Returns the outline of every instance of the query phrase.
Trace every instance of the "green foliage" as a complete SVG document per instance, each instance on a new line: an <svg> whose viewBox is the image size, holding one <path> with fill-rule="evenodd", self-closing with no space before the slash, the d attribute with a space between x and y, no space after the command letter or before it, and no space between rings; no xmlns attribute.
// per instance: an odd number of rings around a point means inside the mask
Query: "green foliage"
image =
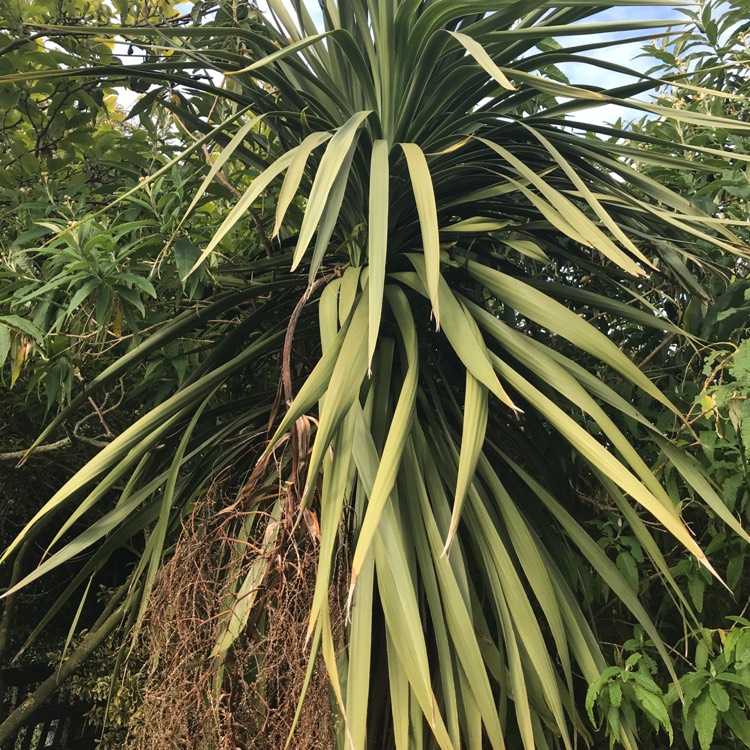
<svg viewBox="0 0 750 750"><path fill-rule="evenodd" d="M115 123L110 122L110 106L114 107L115 95L111 89L103 89L94 81L51 80L43 79L3 85L0 128L0 142L3 148L0 173L0 248L7 254L11 240L60 207L108 194L137 157L138 141L145 142L143 135L134 133L126 139ZM83 60L106 63L113 61L112 49L106 44L67 34L52 49L32 30L35 23L70 23L84 12L82 4L13 2L3 4L0 15L0 70L5 74L15 71L34 72L54 66L78 65ZM106 3L87 4L86 21L90 25L109 22L112 12ZM125 148L127 139L133 145Z"/></svg>
<svg viewBox="0 0 750 750"><path fill-rule="evenodd" d="M32 221L54 237L7 230L20 269L1 304L11 381L28 360L29 389L45 382L47 408L62 405L33 447L80 423L93 398L112 394L117 381L128 396L100 450L36 511L2 558L10 561L24 542L40 540L47 553L10 590L25 590L53 571L70 570L70 583L41 620L32 637L125 549L131 561L123 610L134 639L173 589L205 582L184 617L198 624L182 643L157 642L154 657L200 688L157 726L175 736L196 732L196 745L249 744L240 718L215 727L205 716L241 717L237 696L248 685L251 713L278 737L304 733L306 698L331 709L315 726L331 727L331 746L568 748L589 738L578 701L589 683L585 709L611 742L633 748L687 727L705 750L716 732L737 732L730 673L744 680L744 640L710 661L709 643L687 673L670 657L713 623L701 621L725 596L710 574L747 541L745 494L726 505L716 492L717 472L744 473L745 343L703 344L744 313L746 248L722 200L708 217L668 179L690 154L701 176L747 164L747 122L705 109L627 99L627 106L661 116L631 130L593 125L575 129L566 112L636 96L654 84L647 80L613 90L569 82L557 67L581 50L549 40L582 31L576 24L605 7L592 2L523 8L492 2L475 14L456 0L331 3L324 8L322 34L302 9L271 0L272 16L239 13L237 4L196 5L190 19L150 26L129 3L116 6L125 28L80 27L80 60L19 61L0 81L19 88L57 81L122 81L122 68L94 41L122 36L146 57L126 69L130 87L143 94L129 114L152 149L145 175L130 173L102 203L47 201ZM294 720L275 726L280 678L264 672L280 601L299 602L282 643L305 661ZM140 734L157 731L153 685L146 686ZM696 694L678 717L669 680ZM322 699L304 695L321 667L328 676ZM68 38L65 24L35 23L51 39ZM59 337L89 336L96 348L83 349ZM716 433L711 463L698 435ZM662 79L691 92L682 70ZM659 25L634 21L624 25L634 35ZM40 346L32 348L22 325L35 325ZM595 36L612 28L596 21L584 29ZM303 585L291 570L317 571ZM111 126L126 140L130 125Z"/></svg>
<svg viewBox="0 0 750 750"><path fill-rule="evenodd" d="M31 398L37 397L52 414L70 402L76 381L84 381L92 370L103 369L121 352L141 341L140 331L147 331L206 293L206 281L214 288L220 281L207 278L208 267L184 281L196 258L197 242L210 233L229 191L223 184L209 186L186 226L180 210L193 194L210 152L198 152L178 164L172 158L177 151L176 124L169 112L156 104L159 91L143 96L129 115L121 108L116 91L95 80L34 77L34 71L64 70L80 64L122 66L110 40L66 31L67 24L101 27L114 19L110 4L15 4L0 9L0 73L21 72L30 77L3 84L4 105L0 133L4 156L0 158L0 381L8 388L20 384ZM186 341L149 365L150 388L156 403L184 379L196 345ZM158 22L176 18L168 3L138 3L119 9L129 23ZM154 49L138 48L148 62L160 58ZM39 30L52 24L60 29L49 37ZM140 390L135 377L125 390ZM119 202L116 210L101 211L113 201ZM142 179L161 168L159 179ZM234 286L242 282L231 275L225 279Z"/></svg>
<svg viewBox="0 0 750 750"><path fill-rule="evenodd" d="M129 670L115 670L112 666L121 662L121 635L113 634L87 659L80 670L71 678L69 686L70 696L91 706L86 714L88 721L98 727L97 747L101 750L115 750L122 747L130 730L139 724L143 699L142 692L143 676L137 672L133 673ZM57 667L65 657L64 651L54 651L47 654L51 666ZM75 649L89 631L81 629L67 646L69 650ZM97 598L102 602L114 593L102 587Z"/></svg>
<svg viewBox="0 0 750 750"><path fill-rule="evenodd" d="M695 735L701 750L710 750L715 736L733 736L746 747L750 746L750 723L742 707L747 705L750 697L750 658L745 658L745 650L750 644L750 623L744 618L732 618L736 623L728 630L718 632L721 643L717 649L714 644L716 634L705 629L698 639L695 654L695 671L689 672L681 678L680 683L684 696L682 707L683 733L687 746L693 748ZM676 701L676 691L672 689L671 701ZM715 658L708 658L711 652L715 652Z"/></svg>
<svg viewBox="0 0 750 750"><path fill-rule="evenodd" d="M693 458L689 464L673 465L643 444L643 454L661 476L672 500L690 520L691 528L731 591L727 590L695 562L660 542L665 564L684 595L684 599L659 600L651 565L639 566L639 592L663 632L672 632L671 648L685 656L675 663L684 700L660 663L651 675L662 691L677 747L750 747L746 660L735 660L734 644L748 637L743 607L749 593L744 573L748 543L724 526L727 519L746 529L750 519L746 408L749 396L747 374L749 285L746 260L711 251L709 262L700 265L689 260L679 271L690 292L665 284L654 304L696 338L684 345L668 335L637 354L687 416L681 425L669 414L651 412L652 418ZM725 130L677 123L661 117L633 123L633 143L639 143L643 156L635 161L643 174L688 196L694 196L697 207L716 218L737 220L737 231L745 238L747 166L739 157L728 161L705 149L721 149L747 155L748 138ZM694 89L665 88L659 103L685 111L724 114L746 120L747 54L743 23L748 14L745 2L729 8L706 2L699 12L685 11L695 23L684 33L645 49L662 62L652 73L680 73ZM631 531L620 526L607 507L593 523L607 533L600 541L611 556L622 554ZM595 705L611 740L617 725L607 721L607 679L599 680ZM627 644L627 623L621 627L601 622L613 644ZM591 601L605 612L616 611L606 589ZM667 160L682 153L683 144L693 149L676 171ZM693 625L685 632L679 613L690 607ZM648 721L635 719L642 739L648 731ZM712 511L705 515L697 505L710 498ZM614 645L611 660L621 664L620 648ZM653 658L653 646L642 642Z"/></svg>
<svg viewBox="0 0 750 750"><path fill-rule="evenodd" d="M749 52L746 34L747 4L741 1L729 4L714 2L703 2L699 8L681 10L691 22L687 30L658 44L644 47L644 51L661 61L650 70L649 74L680 73L693 88L670 87L662 92L661 102L665 105L691 112L712 114L746 120L747 67ZM667 169L655 165L648 168L648 173L690 195L696 206L707 213L742 222L747 216L750 193L750 174L745 163L736 158L727 162L702 149L721 148L747 154L746 137L721 129L709 129L698 126L677 124L666 119L643 121L632 125L634 134L658 138L665 144L671 142L694 147L685 169L676 174L667 174ZM648 155L643 164L650 164Z"/></svg>
<svg viewBox="0 0 750 750"><path fill-rule="evenodd" d="M750 698L750 621L740 617L730 617L734 622L730 628L712 631L706 628L698 631L690 641L695 644L693 668L682 673L678 684L672 683L664 693L655 680L659 672L658 663L642 650L645 645L642 632L636 629L637 637L625 642L622 647L633 652L625 659L623 666L608 667L589 687L585 705L590 719L596 726L602 724L612 748L616 743L623 718L635 727L645 722L657 730L663 730L673 743L673 723L680 724L685 747L710 750L715 740L722 738L731 744L750 747L750 724L745 710Z"/></svg>
<svg viewBox="0 0 750 750"><path fill-rule="evenodd" d="M657 730L662 729L669 737L670 745L673 740L673 731L665 703L665 696L652 677L658 668L656 662L647 655L636 651L626 659L623 667L613 666L608 668L589 686L586 699L586 709L592 723L598 725L593 712L595 704L601 716L606 719L606 733L609 739L610 747L614 747L620 736L621 716L632 726L637 726L635 711L639 710L649 723Z"/></svg>

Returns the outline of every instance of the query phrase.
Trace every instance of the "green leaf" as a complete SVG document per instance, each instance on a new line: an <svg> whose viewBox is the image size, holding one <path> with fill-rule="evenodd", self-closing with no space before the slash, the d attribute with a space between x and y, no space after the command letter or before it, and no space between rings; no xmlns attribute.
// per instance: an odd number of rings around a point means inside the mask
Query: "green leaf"
<svg viewBox="0 0 750 750"><path fill-rule="evenodd" d="M125 472L130 463L135 463L162 435L162 431L167 429L188 409L193 406L197 397L208 392L235 370L254 358L267 347L269 342L281 337L277 333L263 335L232 359L190 385L183 388L165 402L145 414L98 453L56 492L29 521L16 539L8 546L0 560L5 559L19 546L27 533L42 519L65 504L73 495L107 470L117 467L110 475L101 480L90 497L98 497L97 493L104 493L111 482L116 481L119 472Z"/></svg>
<svg viewBox="0 0 750 750"><path fill-rule="evenodd" d="M220 227L214 233L210 241L190 270L187 276L195 272L198 268L216 248L228 233L245 214L255 201L266 189L291 163L297 149L292 149L277 159L254 180L226 217Z"/></svg>
<svg viewBox="0 0 750 750"><path fill-rule="evenodd" d="M330 133L324 132L317 132L310 135L302 141L288 169L277 200L275 216L275 222L272 234L277 236L286 213L299 188L309 156L314 150L332 137Z"/></svg>
<svg viewBox="0 0 750 750"><path fill-rule="evenodd" d="M82 302L94 292L99 286L101 282L99 278L94 278L84 283L75 293L68 304L66 311L66 315L68 316L75 312Z"/></svg>
<svg viewBox="0 0 750 750"><path fill-rule="evenodd" d="M716 679L729 684L735 684L750 689L750 677L746 676L744 677L728 672L725 672L717 674Z"/></svg>
<svg viewBox="0 0 750 750"><path fill-rule="evenodd" d="M0 323L0 371L1 371L10 350L11 342L10 329L6 326Z"/></svg>
<svg viewBox="0 0 750 750"><path fill-rule="evenodd" d="M624 232L620 226L605 209L600 201L581 178L575 168L567 161L559 150L545 137L540 132L526 124L522 123L527 130L533 134L548 151L586 201L596 215L617 240L630 252L642 262L649 266L653 267L653 265Z"/></svg>
<svg viewBox="0 0 750 750"><path fill-rule="evenodd" d="M462 507L475 473L484 441L489 414L488 389L467 370L461 443L459 463L451 522L444 548L444 555L448 550L457 532ZM480 331L469 315L466 319L473 324L472 333L480 346L484 346Z"/></svg>
<svg viewBox="0 0 750 750"><path fill-rule="evenodd" d="M713 740L717 723L717 709L708 691L705 691L699 699L694 703L694 720L701 750L710 750Z"/></svg>
<svg viewBox="0 0 750 750"><path fill-rule="evenodd" d="M669 736L671 745L673 738L673 733L666 707L661 696L643 688L639 684L634 684L634 695L639 705L656 726L660 726L666 731Z"/></svg>
<svg viewBox="0 0 750 750"><path fill-rule="evenodd" d="M616 708L620 707L622 703L622 688L618 682L612 682L609 687L609 694L611 705Z"/></svg>
<svg viewBox="0 0 750 750"><path fill-rule="evenodd" d="M300 512L304 510L316 485L318 474L323 458L336 431L358 396L361 383L366 374L367 367L366 358L368 304L366 295L362 294L357 303L344 339L335 361L320 412L319 425L310 456ZM303 394L302 388L290 410L294 411L297 402ZM288 414L285 421L290 420Z"/></svg>
<svg viewBox="0 0 750 750"><path fill-rule="evenodd" d="M511 83L503 72L493 61L490 56L479 43L466 34L455 32L449 30L448 33L461 44L474 59L503 89L510 91L517 91L516 87Z"/></svg>
<svg viewBox="0 0 750 750"><path fill-rule="evenodd" d="M709 647L705 640L706 639L701 639L696 646L695 659L696 668L700 670L705 668L707 666L709 651Z"/></svg>
<svg viewBox="0 0 750 750"><path fill-rule="evenodd" d="M497 377L491 363L488 353L481 336L477 337L475 323L463 304L448 286L444 278L439 276L439 297L445 313L443 332L466 369L505 404L514 410L518 410ZM426 271L424 258L409 253L409 259L417 271L419 283L414 284L419 291L426 296Z"/></svg>
<svg viewBox="0 0 750 750"><path fill-rule="evenodd" d="M682 521L672 513L661 503L611 454L588 433L549 399L495 355L491 355L496 369L511 386L516 389L540 411L595 468L610 479L651 513L691 552L704 564L706 564L704 554Z"/></svg>
<svg viewBox="0 0 750 750"><path fill-rule="evenodd" d="M735 650L735 669L740 670L750 666L750 630L744 628L742 634L737 642Z"/></svg>
<svg viewBox="0 0 750 750"><path fill-rule="evenodd" d="M422 622L405 552L400 524L390 504L385 504L373 547L382 605L386 626L390 632L395 651L428 723L440 747L448 750L451 745L442 717L438 709L432 688ZM362 415L358 420L354 443L354 454L360 477L368 494L372 491L378 466L377 453Z"/></svg>
<svg viewBox="0 0 750 750"><path fill-rule="evenodd" d="M504 228L510 225L514 225L517 223L510 220L499 220L483 217L474 217L462 220L441 228L440 231L444 233L480 233L496 231Z"/></svg>
<svg viewBox="0 0 750 750"><path fill-rule="evenodd" d="M511 239L503 239L503 243L525 256L537 261L545 263L549 263L551 258L544 252L538 244L529 240Z"/></svg>
<svg viewBox="0 0 750 750"><path fill-rule="evenodd" d="M626 579L633 590L637 595L639 579L637 568L634 558L629 552L622 552L617 555L616 562L617 567Z"/></svg>
<svg viewBox="0 0 750 750"><path fill-rule="evenodd" d="M457 656L462 668L468 679L471 691L493 747L503 747L502 733L486 669L473 627L472 620L466 603L461 594L459 584L451 567L444 564L443 546L438 527L430 505L430 500L425 484L419 480L416 457L412 449L410 474L421 511L421 519L426 528L430 549L441 594L446 621Z"/></svg>
<svg viewBox="0 0 750 750"><path fill-rule="evenodd" d="M750 536L729 510L713 488L705 472L691 455L679 449L670 442L655 433L652 438L659 446L664 454L686 481L700 496L717 516L735 532L750 543Z"/></svg>
<svg viewBox="0 0 750 750"><path fill-rule="evenodd" d="M733 702L729 707L728 711L721 717L732 732L746 747L750 747L750 719L748 719L743 708Z"/></svg>
<svg viewBox="0 0 750 750"><path fill-rule="evenodd" d="M388 245L389 179L389 144L383 140L375 140L372 151L370 173L368 227L368 257L369 271L368 284L369 288L368 367L370 367L378 339L382 309Z"/></svg>
<svg viewBox="0 0 750 750"><path fill-rule="evenodd" d="M159 517L148 538L149 555L144 554L140 561L148 560L148 566L144 580L139 613L142 617L145 613L151 590L159 567L161 563L168 530L173 515L172 510L177 496L176 485L188 446L201 416L217 390L213 389L203 400L195 411L188 424L184 429L170 466L166 479L161 499Z"/></svg>
<svg viewBox="0 0 750 750"><path fill-rule="evenodd" d="M567 235L589 247L597 249L622 268L635 276L644 275L643 269L621 250L579 209L559 191L554 189L523 162L506 149L498 144L480 137L479 140L499 155L515 169L517 173L540 191L542 196L549 202L549 206L520 184L516 185L522 193ZM599 206L602 216L607 213ZM645 258L639 250L638 257ZM615 224L610 219L609 224Z"/></svg>
<svg viewBox="0 0 750 750"><path fill-rule="evenodd" d="M352 440L357 416L356 410L352 408L345 418L333 443L333 460L329 454L325 460L321 498L321 508L320 529L321 540L319 558L313 601L311 605L307 633L308 638L312 635L325 599L329 594L331 573L333 569L335 546L337 540L345 497L349 496ZM367 559L372 562L371 554Z"/></svg>
<svg viewBox="0 0 750 750"><path fill-rule="evenodd" d="M11 315L0 315L0 324L4 324L5 329L12 328L32 338L39 346L44 346L45 334L39 327L27 320L17 315L9 314Z"/></svg>
<svg viewBox="0 0 750 750"><path fill-rule="evenodd" d="M666 649L651 619L628 584L614 565L597 545L553 496L538 482L506 455L501 453L503 459L527 485L562 526L573 542L606 583L617 595L633 614L652 640L675 682L677 682L677 677Z"/></svg>
<svg viewBox="0 0 750 750"><path fill-rule="evenodd" d="M720 712L726 712L730 706L730 700L729 695L724 687L718 682L711 682L709 685L709 694L716 708Z"/></svg>
<svg viewBox="0 0 750 750"><path fill-rule="evenodd" d="M338 307L338 317L339 323L343 326L349 317L356 301L359 293L360 280L362 275L362 271L361 267L349 266L344 272L340 285Z"/></svg>
<svg viewBox="0 0 750 750"><path fill-rule="evenodd" d="M676 410L666 397L646 378L637 366L627 357L605 336L579 316L551 298L519 280L476 262L467 261L467 269L472 277L484 284L503 302L535 322L562 336L575 345L603 361L654 398L675 412Z"/></svg>
<svg viewBox="0 0 750 750"><path fill-rule="evenodd" d="M440 247L437 208L432 179L425 155L420 147L414 143L400 143L401 147L405 155L417 209L422 236L426 285L437 328L441 323L438 289L440 278Z"/></svg>
<svg viewBox="0 0 750 750"><path fill-rule="evenodd" d="M174 252L175 264L178 276L184 288L186 278L201 256L200 248L191 240L187 237L179 237L174 244Z"/></svg>
<svg viewBox="0 0 750 750"><path fill-rule="evenodd" d="M349 646L349 667L347 679L346 708L353 747L364 747L366 743L367 721L368 714L372 644L374 568L374 554L370 553L365 559L359 574L357 585L351 604L351 618Z"/></svg>
<svg viewBox="0 0 750 750"><path fill-rule="evenodd" d="M407 369L395 409L372 488L369 493L369 503L361 526L352 564L352 588L355 583L375 535L381 516L393 489L400 466L403 452L414 418L419 370L416 328L406 296L399 288L389 285L386 290L388 301L399 328L407 357Z"/></svg>
<svg viewBox="0 0 750 750"><path fill-rule="evenodd" d="M290 44L275 52L260 59L248 66L235 71L228 72L227 75L238 75L254 71L270 64L284 59L297 53L312 45L314 45L332 35L332 30L324 33L313 35Z"/></svg>
<svg viewBox="0 0 750 750"><path fill-rule="evenodd" d="M745 554L739 554L735 553L730 559L727 566L727 572L726 576L728 585L733 591L737 587L742 578L746 556Z"/></svg>
<svg viewBox="0 0 750 750"><path fill-rule="evenodd" d="M593 710L599 696L608 679L601 676L588 686L585 702L585 708L592 725L599 726L594 715Z"/></svg>
<svg viewBox="0 0 750 750"><path fill-rule="evenodd" d="M291 269L295 270L303 258L324 211L329 202L336 181L339 177L346 180L360 129L370 115L369 111L355 113L347 122L337 129L327 146L318 168L306 206L295 249Z"/></svg>
<svg viewBox="0 0 750 750"><path fill-rule="evenodd" d="M688 589L693 603L696 609L700 614L703 610L703 602L706 583L697 570L696 572L688 578Z"/></svg>
<svg viewBox="0 0 750 750"><path fill-rule="evenodd" d="M340 354L350 326L349 320L328 343L323 355L318 361L315 367L305 380L270 441L264 454L264 458L271 453L279 441L289 430L296 420L300 417L322 397L328 388L335 368L340 359ZM324 291L323 296L325 300L328 289L334 290L333 284L341 280L335 281ZM321 310L327 309L321 301Z"/></svg>
<svg viewBox="0 0 750 750"><path fill-rule="evenodd" d="M221 623L219 636L212 652L212 657L226 654L236 640L243 633L258 595L260 588L271 565L269 556L276 547L276 542L280 529L280 523L279 519L281 511L280 503L277 499L269 516L268 523L265 530L260 552L250 565L247 573L234 594L233 599Z"/></svg>
<svg viewBox="0 0 750 750"><path fill-rule="evenodd" d="M209 171L202 182L175 229L174 234L178 233L186 220L192 213L195 207L204 194L206 190L238 148L242 145L245 139L252 129L262 120L263 116L251 118L243 125L239 129L229 142L221 151L218 157L212 161ZM180 273L180 278L184 279L184 274Z"/></svg>

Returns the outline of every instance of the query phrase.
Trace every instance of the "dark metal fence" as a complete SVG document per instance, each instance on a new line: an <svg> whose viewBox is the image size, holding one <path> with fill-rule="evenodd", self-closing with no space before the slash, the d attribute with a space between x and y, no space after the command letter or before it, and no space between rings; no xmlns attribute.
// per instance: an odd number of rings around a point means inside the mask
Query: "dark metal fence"
<svg viewBox="0 0 750 750"><path fill-rule="evenodd" d="M90 707L85 703L58 694L56 703L48 703L38 709L19 730L14 738L7 742L0 750L94 750L96 733L94 728L87 723L85 713ZM43 664L0 669L0 721L7 717L42 682L52 674L52 668Z"/></svg>

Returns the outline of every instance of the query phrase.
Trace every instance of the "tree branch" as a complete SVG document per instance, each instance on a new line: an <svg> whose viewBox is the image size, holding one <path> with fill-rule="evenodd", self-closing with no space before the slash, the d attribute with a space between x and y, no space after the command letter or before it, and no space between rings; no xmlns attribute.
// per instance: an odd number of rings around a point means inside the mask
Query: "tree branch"
<svg viewBox="0 0 750 750"><path fill-rule="evenodd" d="M5 661L5 655L10 642L10 634L14 618L15 610L16 592L5 597L5 606L0 624L0 661ZM9 584L9 589L13 588L21 579L23 571L23 566L30 544L31 540L27 540L21 547L14 561L11 577Z"/></svg>
<svg viewBox="0 0 750 750"><path fill-rule="evenodd" d="M79 645L75 648L67 659L61 663L60 667L17 707L0 726L0 746L4 746L26 722L51 696L55 694L63 683L79 670L84 662L106 639L115 629L122 619L124 608L124 603L113 612L99 625L88 632Z"/></svg>
<svg viewBox="0 0 750 750"><path fill-rule="evenodd" d="M291 374L291 351L295 329L303 308L310 298L318 288L328 282L337 274L335 272L326 275L318 279L309 285L295 307L290 318L284 342L282 362L282 380L284 388L284 395L287 405L291 405L293 398L293 390Z"/></svg>
<svg viewBox="0 0 750 750"><path fill-rule="evenodd" d="M38 453L42 453L49 452L72 445L75 442L81 442L99 448L103 448L110 444L107 442L79 435L75 435L75 438L67 437L49 444L39 446L35 448L33 453L28 457L31 458ZM11 460L20 459L27 455L28 449L0 453L0 460Z"/></svg>

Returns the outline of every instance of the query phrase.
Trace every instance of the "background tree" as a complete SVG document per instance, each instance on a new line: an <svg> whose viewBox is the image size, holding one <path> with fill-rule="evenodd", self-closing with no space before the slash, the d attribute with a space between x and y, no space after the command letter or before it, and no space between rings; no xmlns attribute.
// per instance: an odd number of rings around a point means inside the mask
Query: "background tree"
<svg viewBox="0 0 750 750"><path fill-rule="evenodd" d="M647 371L688 417L685 425L670 425L665 414L652 416L693 459L692 479L715 494L747 526L748 481L747 358L748 285L746 260L700 247L708 253L704 261L687 265L682 274L688 288L668 284L666 279L650 301L695 338L683 346L675 336L653 339L639 354ZM678 731L674 746L709 748L748 746L750 735L746 714L750 683L744 646L750 638L746 620L748 593L744 573L746 546L715 518L697 510L694 492L668 464L659 464L655 450L652 458L676 503L680 502L694 532L732 592L703 575L693 563L666 544L662 547L673 574L687 595L695 614L694 625L685 632L672 607L659 603L649 570L640 565L641 551L636 539L602 508L597 522L608 531L606 544L623 569L631 568L633 585L673 645L686 701L681 704L673 687L667 693L671 719ZM740 160L716 152L747 154L747 139L729 131L673 122L666 118L646 118L629 125L644 155L633 162L642 174L687 196L703 211L717 219L734 221L739 234L747 241L747 176ZM729 8L708 2L698 12L688 11L691 23L686 32L645 48L661 62L652 72L688 72L692 84L743 95L747 94L746 4ZM746 100L668 88L663 90L660 103L677 109L745 119ZM640 633L629 634L626 619L614 625L608 639L617 644L612 655L622 669L628 659L648 658L650 671L664 687L669 678L651 659L656 654ZM598 691L602 718L610 701L608 687L620 696L622 673L615 668L589 692L592 699ZM668 161L686 151L679 171Z"/></svg>

